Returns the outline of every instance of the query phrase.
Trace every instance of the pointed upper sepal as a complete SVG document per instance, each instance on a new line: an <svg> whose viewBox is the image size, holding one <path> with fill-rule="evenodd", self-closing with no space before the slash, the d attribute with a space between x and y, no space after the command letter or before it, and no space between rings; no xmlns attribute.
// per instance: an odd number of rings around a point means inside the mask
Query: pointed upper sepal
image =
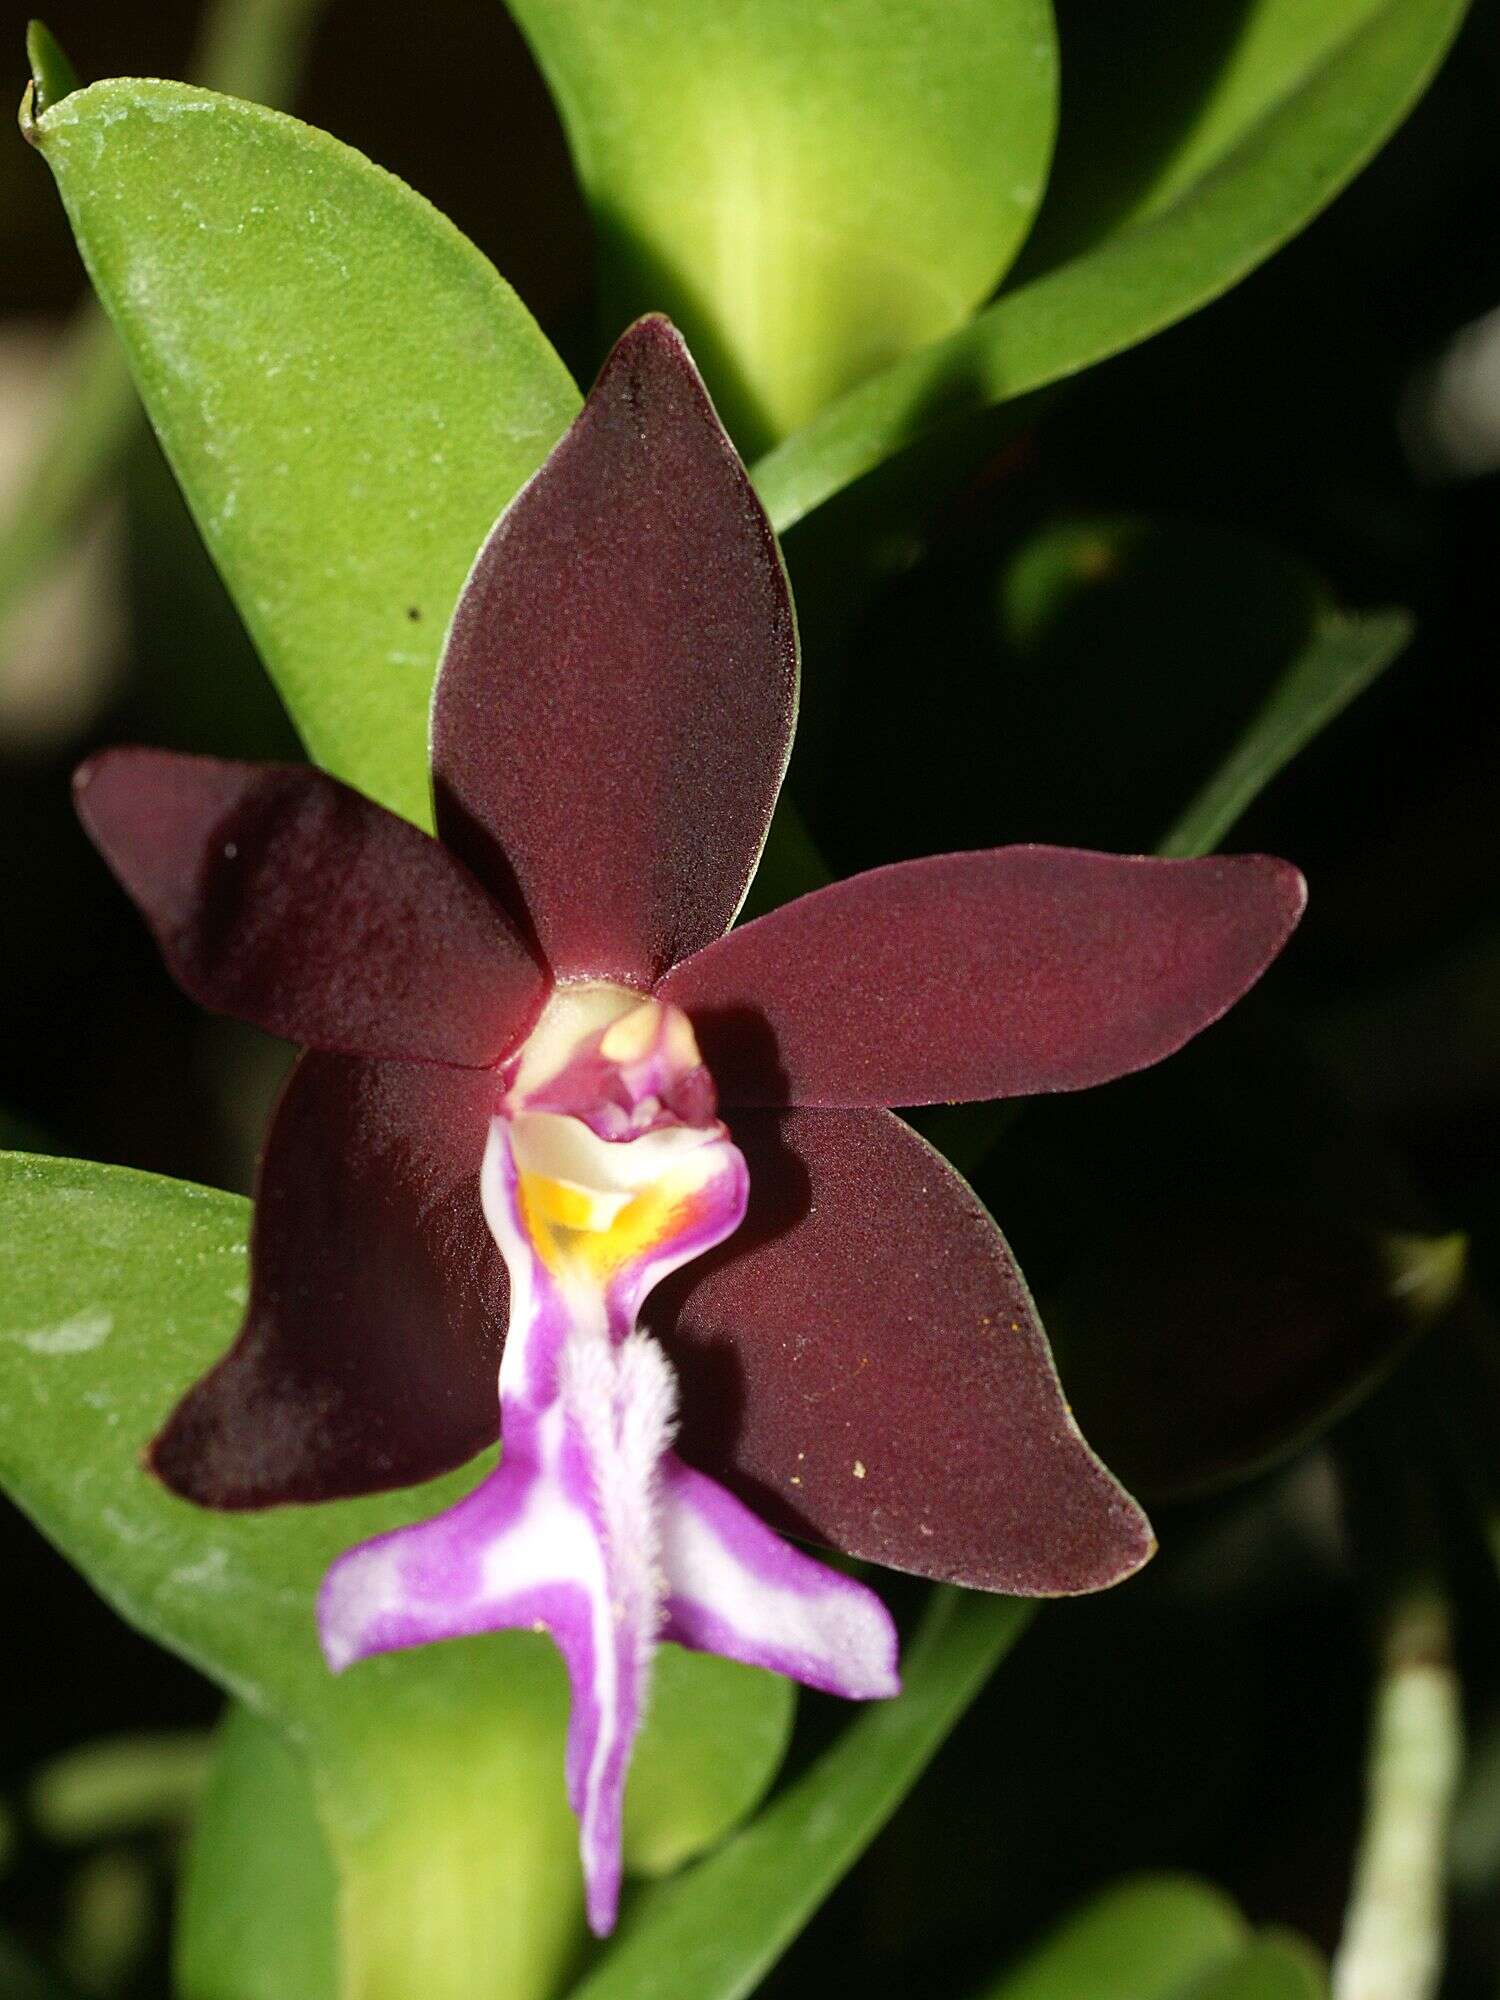
<svg viewBox="0 0 1500 2000"><path fill-rule="evenodd" d="M897 1569L1015 1595L1066 1595L1106 1588L1142 1566L1156 1546L1146 1516L1093 1454L1073 1421L1024 1281L995 1225L966 1184L925 1142L889 1112L740 1112L729 1122L750 1169L751 1202L744 1226L728 1245L669 1282L647 1312L680 1374L683 1458L723 1479L770 1525Z"/></svg>
<svg viewBox="0 0 1500 2000"><path fill-rule="evenodd" d="M104 751L77 772L74 792L81 821L113 872L144 914L177 981L202 1004L316 1048L362 1055L484 1066L503 1057L533 1021L545 994L544 976L513 925L455 858L432 838L325 774L308 767L240 763L139 748Z"/></svg>
<svg viewBox="0 0 1500 2000"><path fill-rule="evenodd" d="M1305 883L1290 864L1261 855L1166 861L1036 845L917 860L877 869L805 896L707 946L663 980L659 993L688 1012L725 1105L836 1107L916 1105L1080 1089L1159 1062L1223 1014L1257 980L1287 940L1305 905Z"/></svg>
<svg viewBox="0 0 1500 2000"><path fill-rule="evenodd" d="M529 925L554 972L649 986L674 962L722 933L738 909L763 844L790 747L796 705L797 653L794 614L774 535L678 333L655 316L632 325L613 350L579 418L485 543L460 600L441 667L433 715L434 774L441 834Z"/></svg>

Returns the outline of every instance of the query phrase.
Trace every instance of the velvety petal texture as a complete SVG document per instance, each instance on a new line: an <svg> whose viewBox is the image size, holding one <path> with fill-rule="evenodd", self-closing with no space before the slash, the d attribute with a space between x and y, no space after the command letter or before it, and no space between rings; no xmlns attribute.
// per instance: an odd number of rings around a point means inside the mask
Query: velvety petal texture
<svg viewBox="0 0 1500 2000"><path fill-rule="evenodd" d="M554 972L649 986L672 964L724 932L741 903L764 840L789 752L796 703L797 657L794 615L775 538L679 336L664 319L645 318L614 348L579 418L536 477L516 498L482 550L459 603L440 671L433 717L434 778L441 835L530 926Z"/></svg>
<svg viewBox="0 0 1500 2000"><path fill-rule="evenodd" d="M1071 1594L1109 1586L1142 1565L1155 1547L1147 1519L1090 1451L1070 1415L1025 1283L995 1225L962 1178L904 1123L885 1111L734 1113L730 1128L749 1166L751 1201L744 1227L730 1244L666 1285L647 1311L678 1371L683 1408L679 1449L687 1462L716 1472L768 1523L881 1564L976 1587L1027 1595Z"/></svg>
<svg viewBox="0 0 1500 2000"><path fill-rule="evenodd" d="M475 1065L495 1063L526 1032L545 995L544 975L516 928L455 857L433 839L328 775L304 766L257 765L136 748L107 750L81 768L75 779L76 808L94 843L144 914L177 981L201 1004L317 1048L345 1053Z"/></svg>
<svg viewBox="0 0 1500 2000"><path fill-rule="evenodd" d="M804 896L701 950L661 982L661 994L689 1012L722 1099L727 1105L886 1106L1006 1097L1087 1087L1160 1061L1224 1013L1256 980L1282 947L1305 906L1305 886L1297 869L1264 855L1164 861L1036 845L915 860L875 870Z"/></svg>
<svg viewBox="0 0 1500 2000"><path fill-rule="evenodd" d="M498 1426L495 1386L508 1305L506 1272L483 1220L478 1172L497 1089L489 1073L311 1054L295 1068L271 1127L259 1177L252 1235L251 1292L243 1331L227 1357L187 1394L151 1447L151 1466L170 1488L202 1505L231 1509L332 1499L405 1485L446 1472L495 1439Z"/></svg>

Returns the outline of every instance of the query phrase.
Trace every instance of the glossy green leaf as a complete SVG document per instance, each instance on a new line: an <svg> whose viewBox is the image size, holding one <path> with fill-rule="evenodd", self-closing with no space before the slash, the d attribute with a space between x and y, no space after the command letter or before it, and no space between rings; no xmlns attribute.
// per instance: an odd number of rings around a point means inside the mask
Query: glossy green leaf
<svg viewBox="0 0 1500 2000"><path fill-rule="evenodd" d="M575 1951L582 1918L575 1829L562 1793L562 1738L568 1692L560 1662L545 1638L527 1633L468 1640L367 1662L335 1680L317 1648L311 1607L326 1564L354 1541L437 1509L472 1483L474 1468L424 1488L357 1502L249 1515L207 1514L169 1495L139 1469L138 1451L178 1395L229 1343L244 1299L247 1202L119 1168L12 1155L0 1161L0 1481L125 1618L190 1660L279 1725L310 1760L322 1818L343 1882L346 2000L439 2000L494 1989L515 2000L550 1992ZM653 1872L718 1836L756 1801L784 1751L791 1689L770 1675L665 1648L633 1781L627 1862Z"/></svg>
<svg viewBox="0 0 1500 2000"><path fill-rule="evenodd" d="M1162 1875L1133 1878L1108 1889L1066 1919L998 1983L985 1989L984 2000L1182 2000L1191 1983L1230 1964L1242 1953L1249 1929L1231 1901L1216 1887L1185 1877Z"/></svg>
<svg viewBox="0 0 1500 2000"><path fill-rule="evenodd" d="M304 1765L272 1725L236 1705L221 1729L211 1777L187 1849L174 1942L175 1989L181 2000L334 2000L337 1993L336 1875L317 1817L311 1783Z"/></svg>
<svg viewBox="0 0 1500 2000"><path fill-rule="evenodd" d="M1077 254L1008 291L961 330L899 361L840 398L759 461L754 478L774 522L784 530L835 493L938 426L1055 382L1144 339L1227 290L1318 213L1391 133L1428 81L1462 19L1465 0L1371 0L1326 10L1337 32L1325 37L1316 20L1325 10L1298 6L1297 0L1260 0L1252 25L1292 9L1306 25L1269 40L1244 77L1211 101L1199 138L1188 143L1134 216Z"/></svg>
<svg viewBox="0 0 1500 2000"><path fill-rule="evenodd" d="M1105 237L1160 213L1214 169L1281 101L1319 70L1379 10L1383 0L1324 0L1314 8L1299 0L1239 0L1138 0L1130 13L1060 0L1060 27L1068 89L1068 111L1042 213L1028 243L1018 279L1052 268Z"/></svg>
<svg viewBox="0 0 1500 2000"><path fill-rule="evenodd" d="M1025 1629L1035 1605L944 1588L934 1591L922 1626L904 1651L902 1695L863 1710L813 1766L732 1839L683 1876L644 1892L626 1912L616 1939L599 1965L574 1991L577 2000L738 2000L752 1991L888 1820L988 1677Z"/></svg>
<svg viewBox="0 0 1500 2000"><path fill-rule="evenodd" d="M445 625L473 555L496 515L545 456L579 405L575 385L517 298L467 240L410 189L330 137L274 112L178 84L115 80L78 91L34 121L28 134L52 167L95 287L121 335L143 398L211 552L315 761L412 819L430 820L425 734L431 685Z"/></svg>
<svg viewBox="0 0 1500 2000"><path fill-rule="evenodd" d="M1357 616L1324 610L1305 642L1233 749L1165 836L1157 851L1170 856L1194 856L1211 852L1266 784L1405 650L1412 636L1412 620L1398 610Z"/></svg>
<svg viewBox="0 0 1500 2000"><path fill-rule="evenodd" d="M649 7L627 0L509 0L555 95L596 222L610 330L647 308L667 309L684 329L744 450L762 447L873 371L960 326L1010 265L1041 198L1052 139L1056 90L1056 45L1048 0L841 0L836 8L792 0L716 0L709 6Z"/></svg>

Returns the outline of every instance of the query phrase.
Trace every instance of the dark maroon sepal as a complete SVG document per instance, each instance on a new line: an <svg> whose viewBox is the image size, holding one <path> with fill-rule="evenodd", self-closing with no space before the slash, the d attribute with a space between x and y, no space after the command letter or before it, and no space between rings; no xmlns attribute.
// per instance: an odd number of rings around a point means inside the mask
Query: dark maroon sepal
<svg viewBox="0 0 1500 2000"><path fill-rule="evenodd" d="M1147 1519L1089 1449L1071 1417L1025 1283L995 1225L963 1180L909 1128L883 1110L736 1114L730 1123L750 1166L751 1208L741 1231L721 1250L671 1281L649 1313L681 1373L684 1457L731 1484L775 1526L884 1565L981 1588L1030 1595L1078 1594L1118 1582L1146 1561L1155 1546Z"/></svg>
<svg viewBox="0 0 1500 2000"><path fill-rule="evenodd" d="M481 1215L478 1170L493 1104L494 1079L478 1072L316 1055L304 1056L288 1084L268 1137L253 1220L251 1296L243 1329L232 1351L184 1397L150 1448L151 1467L174 1492L208 1507L242 1509L346 1497L410 1484L448 1470L494 1440L498 1429L497 1372L508 1307L506 1272Z"/></svg>
<svg viewBox="0 0 1500 2000"><path fill-rule="evenodd" d="M797 660L794 613L773 533L679 335L663 318L642 319L620 338L576 423L502 518L481 552L458 605L437 685L432 741L440 833L530 926L554 971L650 986L670 964L721 934L736 913L761 850L787 759L796 706Z"/></svg>
<svg viewBox="0 0 1500 2000"><path fill-rule="evenodd" d="M81 821L110 867L145 916L177 981L201 1004L312 1046L352 1054L478 1065L502 1058L532 1023L545 995L545 979L518 931L457 860L430 837L331 777L308 767L248 764L139 748L106 750L78 770L74 790Z"/></svg>
<svg viewBox="0 0 1500 2000"><path fill-rule="evenodd" d="M724 1104L842 1107L985 1099L1084 1088L1158 1062L1222 1015L1257 979L1284 944L1306 903L1303 879L1291 865L1262 855L1165 861L1035 845L929 858L878 869L804 896L705 948L662 980L660 994L689 1012Z"/></svg>

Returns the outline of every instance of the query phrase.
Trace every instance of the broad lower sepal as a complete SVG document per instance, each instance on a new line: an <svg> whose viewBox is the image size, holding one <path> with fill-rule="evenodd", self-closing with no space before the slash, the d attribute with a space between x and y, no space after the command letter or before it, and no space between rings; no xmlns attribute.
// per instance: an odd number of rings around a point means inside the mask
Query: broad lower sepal
<svg viewBox="0 0 1500 2000"><path fill-rule="evenodd" d="M744 1227L731 1244L686 1269L654 1295L646 1311L682 1381L681 1455L724 1480L773 1528L891 1568L1009 1595L1071 1595L1110 1587L1141 1568L1156 1548L1148 1519L1090 1449L1071 1414L1025 1280L985 1207L947 1162L889 1111L731 1112L731 1131L750 1168L751 1198Z"/></svg>

